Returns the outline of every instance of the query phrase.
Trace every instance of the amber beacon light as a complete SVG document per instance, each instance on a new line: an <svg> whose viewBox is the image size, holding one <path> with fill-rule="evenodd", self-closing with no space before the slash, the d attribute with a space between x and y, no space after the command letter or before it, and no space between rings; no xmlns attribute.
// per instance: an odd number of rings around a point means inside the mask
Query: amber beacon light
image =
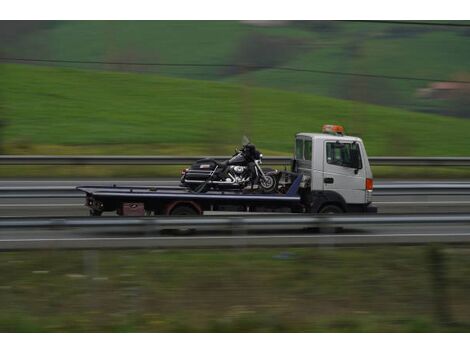
<svg viewBox="0 0 470 352"><path fill-rule="evenodd" d="M344 135L344 130L343 126L337 125L323 125L322 129L322 133L338 135Z"/></svg>

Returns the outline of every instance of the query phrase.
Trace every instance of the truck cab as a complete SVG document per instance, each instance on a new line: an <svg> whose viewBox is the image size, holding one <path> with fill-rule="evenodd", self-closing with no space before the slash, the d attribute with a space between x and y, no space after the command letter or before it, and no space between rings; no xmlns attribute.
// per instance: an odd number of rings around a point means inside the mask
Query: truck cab
<svg viewBox="0 0 470 352"><path fill-rule="evenodd" d="M296 133L295 150L292 171L303 175L303 186L304 192L309 198L306 202L311 204L311 212L322 212L319 207L325 208L326 205L330 205L329 210L340 208L342 212L375 212L376 208L369 207L372 200L373 178L364 143L360 138L344 135L344 129L337 125L324 125L321 133Z"/></svg>

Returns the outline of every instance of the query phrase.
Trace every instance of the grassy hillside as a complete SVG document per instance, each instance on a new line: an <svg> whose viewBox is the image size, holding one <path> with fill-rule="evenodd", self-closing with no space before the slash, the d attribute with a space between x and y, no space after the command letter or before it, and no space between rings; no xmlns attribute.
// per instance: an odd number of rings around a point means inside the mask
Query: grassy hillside
<svg viewBox="0 0 470 352"><path fill-rule="evenodd" d="M324 70L358 72L374 74L451 79L454 75L470 71L470 47L468 43L468 31L464 28L455 28L362 23L328 22L285 22L278 27L261 26L235 21L65 21L53 23L22 35L4 44L2 49L8 56L54 58L58 59L180 63L185 62L208 63L250 63ZM248 81L253 85L311 93L318 95L351 99L389 106L398 106L409 109L434 109L437 104L416 99L415 90L426 85L425 82L365 79L298 72L283 72L274 68L249 72L231 72L219 67L157 67L109 66L92 66L101 69L124 70L137 70L184 78L222 80L237 83L241 80Z"/></svg>
<svg viewBox="0 0 470 352"><path fill-rule="evenodd" d="M243 133L247 133L260 148L276 153L291 153L294 134L299 131L319 131L323 123L342 123L349 134L361 136L365 141L370 155L468 155L470 141L467 137L470 130L470 121L408 112L400 110L303 94L260 88L246 88L230 84L169 78L153 75L93 71L59 68L50 68L19 65L2 65L3 96L2 117L7 123L4 134L6 146L24 145L27 153L35 146L68 145L139 145L152 144L156 148L150 152L143 147L142 152L159 154L158 145L168 151L169 146L177 146L177 153L193 153L193 145L202 146L196 153L206 150L213 154L223 153L239 143ZM73 148L69 147L65 153L73 153Z"/></svg>

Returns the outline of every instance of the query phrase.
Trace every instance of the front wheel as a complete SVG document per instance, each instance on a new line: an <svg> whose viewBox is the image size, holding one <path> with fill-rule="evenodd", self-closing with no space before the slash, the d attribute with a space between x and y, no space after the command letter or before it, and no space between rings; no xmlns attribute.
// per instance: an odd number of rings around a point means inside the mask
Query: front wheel
<svg viewBox="0 0 470 352"><path fill-rule="evenodd" d="M339 207L335 205L326 205L318 212L321 214L338 214L343 213L343 210Z"/></svg>
<svg viewBox="0 0 470 352"><path fill-rule="evenodd" d="M261 177L259 183L260 187L264 193L272 193L277 190L278 184L278 180L276 176L272 175L265 175L265 178Z"/></svg>
<svg viewBox="0 0 470 352"><path fill-rule="evenodd" d="M320 209L319 213L322 214L326 214L331 215L344 213L343 209L336 205L330 204L331 205L327 205ZM331 227L325 226L320 226L319 230L323 233L338 233L342 231L344 229L341 227L335 226Z"/></svg>

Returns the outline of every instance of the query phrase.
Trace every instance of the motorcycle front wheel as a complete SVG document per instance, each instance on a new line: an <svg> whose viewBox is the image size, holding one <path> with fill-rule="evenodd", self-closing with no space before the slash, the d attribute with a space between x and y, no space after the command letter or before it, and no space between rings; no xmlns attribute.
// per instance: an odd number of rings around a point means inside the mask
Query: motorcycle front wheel
<svg viewBox="0 0 470 352"><path fill-rule="evenodd" d="M261 177L259 181L259 185L261 189L264 193L272 193L277 190L278 184L278 180L276 176L272 175L265 175L265 178Z"/></svg>

